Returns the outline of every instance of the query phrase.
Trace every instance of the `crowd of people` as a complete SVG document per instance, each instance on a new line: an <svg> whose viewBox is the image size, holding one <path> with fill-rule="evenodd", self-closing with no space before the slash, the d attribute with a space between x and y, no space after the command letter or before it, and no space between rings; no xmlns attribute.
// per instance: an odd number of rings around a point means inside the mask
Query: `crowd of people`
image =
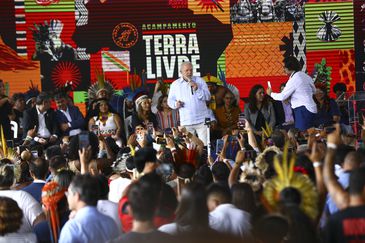
<svg viewBox="0 0 365 243"><path fill-rule="evenodd" d="M82 114L64 88L52 93L40 92L33 89L26 93L16 93L10 98L5 95L4 83L0 81L1 146L0 151L0 242L185 242L252 242L267 243L364 242L365 238L363 223L365 219L365 149L361 142L365 135L365 121L360 127L362 132L357 138L349 124L346 106L330 98L326 85L316 83L302 71L298 61L293 57L284 59L284 70L289 76L287 83L281 85L279 93L273 93L271 86L254 85L245 101L244 112L239 109L237 95L229 86L219 85L194 76L192 64L188 62L182 63L180 69L181 76L168 87L166 83L158 81L151 96L146 89L129 90L122 98L116 97L110 84L105 80L96 83L89 89L89 102L86 114ZM346 86L339 84L333 88L339 98L346 90Z"/></svg>

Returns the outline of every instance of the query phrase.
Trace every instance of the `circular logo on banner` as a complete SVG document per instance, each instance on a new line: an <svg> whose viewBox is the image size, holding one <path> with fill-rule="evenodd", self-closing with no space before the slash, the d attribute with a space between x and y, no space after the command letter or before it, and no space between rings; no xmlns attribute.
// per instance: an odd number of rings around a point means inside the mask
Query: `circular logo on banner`
<svg viewBox="0 0 365 243"><path fill-rule="evenodd" d="M135 45L138 39L138 32L135 26L129 23L121 23L114 27L112 34L112 36L113 40L116 45L122 48L129 48Z"/></svg>

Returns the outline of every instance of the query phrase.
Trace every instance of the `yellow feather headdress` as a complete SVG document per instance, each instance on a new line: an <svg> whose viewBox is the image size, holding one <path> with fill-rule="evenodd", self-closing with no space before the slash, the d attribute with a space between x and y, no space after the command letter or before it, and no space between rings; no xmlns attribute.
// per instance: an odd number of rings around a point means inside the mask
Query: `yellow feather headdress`
<svg viewBox="0 0 365 243"><path fill-rule="evenodd" d="M275 157L274 162L274 167L276 171L277 175L272 179L266 182L264 186L263 197L265 204L270 211L274 211L278 210L279 196L281 191L287 187L291 187L296 189L300 192L301 196L301 202L300 207L312 220L316 219L318 212L318 194L316 189L310 178L302 174L294 172L295 157L294 155L288 160L288 142L284 148L283 156L282 157L282 161L279 160L278 156Z"/></svg>
<svg viewBox="0 0 365 243"><path fill-rule="evenodd" d="M0 155L0 159L9 159L12 163L13 166L14 164L14 171L15 177L17 181L19 180L21 175L20 158L18 154L11 148L7 148L6 140L4 135L3 128L4 127L0 126L1 132L1 140Z"/></svg>

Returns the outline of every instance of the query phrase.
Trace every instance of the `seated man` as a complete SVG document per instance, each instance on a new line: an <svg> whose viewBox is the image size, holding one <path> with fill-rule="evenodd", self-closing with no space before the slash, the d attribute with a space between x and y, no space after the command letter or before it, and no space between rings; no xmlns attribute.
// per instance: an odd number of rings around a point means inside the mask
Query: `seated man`
<svg viewBox="0 0 365 243"><path fill-rule="evenodd" d="M37 96L36 101L36 106L23 112L23 137L31 142L31 145L35 145L40 144L47 147L50 145L55 144L58 140L59 130L56 121L56 115L54 111L50 107L50 99L47 93L43 92ZM27 131L33 129L34 129L36 134L34 138L27 136Z"/></svg>
<svg viewBox="0 0 365 243"><path fill-rule="evenodd" d="M69 105L67 103L67 98L66 100L65 94L58 94L54 97L57 107L56 114L57 124L59 125L61 132L62 136L73 136L78 134L84 129L85 125L84 117L83 116L77 106Z"/></svg>

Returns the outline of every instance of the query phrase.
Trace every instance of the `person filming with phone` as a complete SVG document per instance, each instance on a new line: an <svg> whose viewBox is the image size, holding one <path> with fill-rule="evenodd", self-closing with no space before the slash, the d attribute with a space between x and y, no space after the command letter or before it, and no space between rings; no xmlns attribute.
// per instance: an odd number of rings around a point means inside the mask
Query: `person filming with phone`
<svg viewBox="0 0 365 243"><path fill-rule="evenodd" d="M210 100L211 96L205 81L199 77L193 75L193 65L189 62L183 62L180 67L181 77L176 80L171 84L168 99L168 105L173 109L178 109L180 117L180 125L185 126L188 131L194 134L196 133L203 142L207 146L207 129L204 123L206 118L209 117L208 109L206 103L206 102Z"/></svg>
<svg viewBox="0 0 365 243"><path fill-rule="evenodd" d="M275 100L283 101L290 98L291 105L294 110L295 123L295 127L301 131L305 131L310 128L314 127L314 122L317 111L317 106L313 99L316 89L313 81L311 77L305 73L301 71L301 66L298 60L294 56L290 56L284 59L284 72L290 77L281 93L274 93L270 86L266 89L267 94Z"/></svg>

